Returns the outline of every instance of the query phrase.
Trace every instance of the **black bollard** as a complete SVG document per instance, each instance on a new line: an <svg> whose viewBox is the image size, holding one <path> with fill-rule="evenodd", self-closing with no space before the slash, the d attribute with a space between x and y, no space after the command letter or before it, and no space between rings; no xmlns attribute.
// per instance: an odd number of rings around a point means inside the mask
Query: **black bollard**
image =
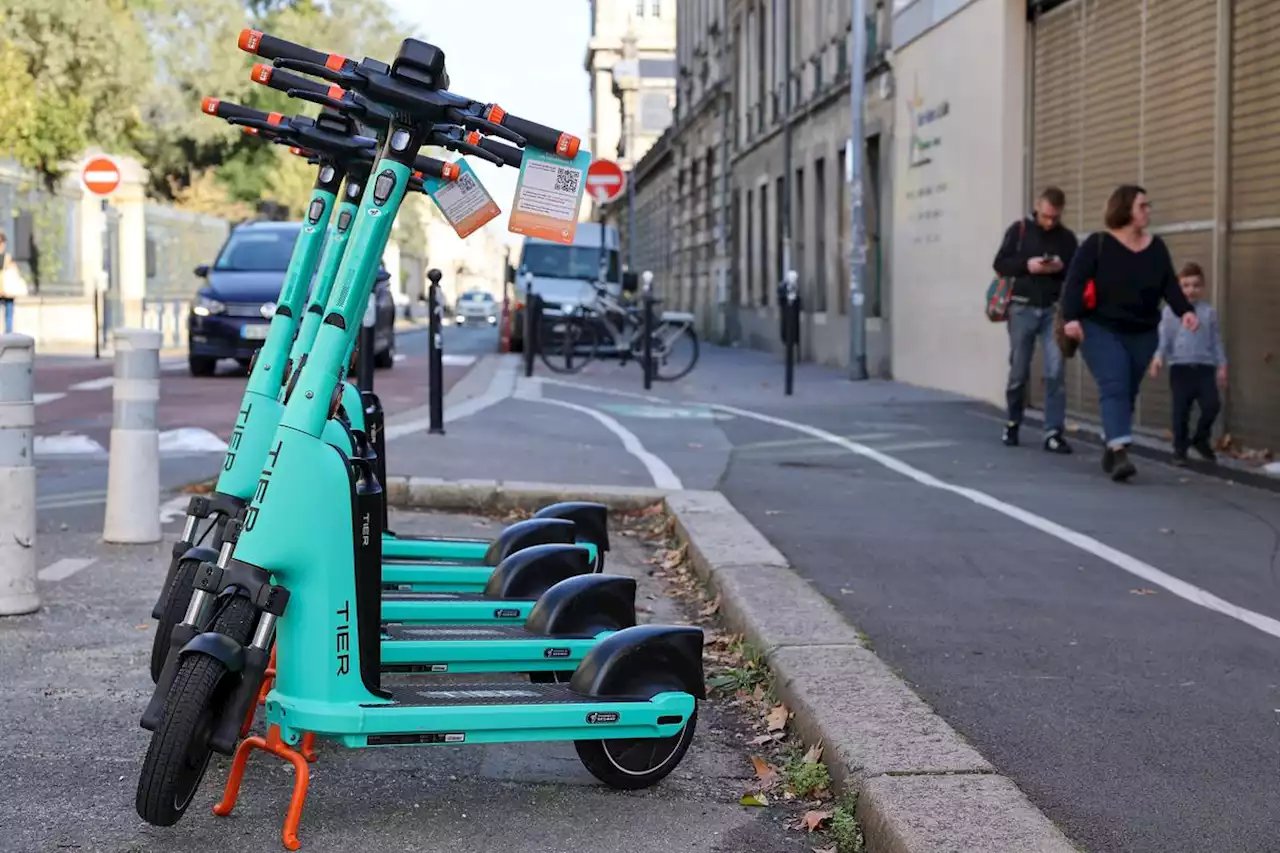
<svg viewBox="0 0 1280 853"><path fill-rule="evenodd" d="M783 302L782 309L782 334L785 351L785 396L792 396L794 387L794 370L800 330L800 302L797 287L797 274L793 271L788 271L782 289Z"/></svg>
<svg viewBox="0 0 1280 853"><path fill-rule="evenodd" d="M525 377L531 377L533 373L534 361L538 344L537 335L540 322L540 298L531 290L531 282L526 282L524 317L523 353Z"/></svg>
<svg viewBox="0 0 1280 853"><path fill-rule="evenodd" d="M443 308L439 284L442 275L440 270L432 268L427 274L430 282L428 295L429 315L429 434L444 434L443 419L443 399L442 318Z"/></svg>
<svg viewBox="0 0 1280 853"><path fill-rule="evenodd" d="M655 300L652 294L652 273L646 271L643 276L643 287L642 354L644 382L644 389L650 391L653 377L652 340L654 326L654 306Z"/></svg>

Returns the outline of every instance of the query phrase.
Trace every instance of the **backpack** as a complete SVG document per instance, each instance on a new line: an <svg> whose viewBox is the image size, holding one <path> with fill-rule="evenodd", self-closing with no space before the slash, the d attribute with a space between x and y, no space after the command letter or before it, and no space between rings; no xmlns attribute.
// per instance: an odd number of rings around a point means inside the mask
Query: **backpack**
<svg viewBox="0 0 1280 853"><path fill-rule="evenodd" d="M996 323L1007 321L1009 306L1012 298L1015 278L1011 276L997 276L991 281L986 294L986 315L989 321ZM1016 250L1020 252L1026 229L1026 220L1024 216L1019 223L1019 233Z"/></svg>

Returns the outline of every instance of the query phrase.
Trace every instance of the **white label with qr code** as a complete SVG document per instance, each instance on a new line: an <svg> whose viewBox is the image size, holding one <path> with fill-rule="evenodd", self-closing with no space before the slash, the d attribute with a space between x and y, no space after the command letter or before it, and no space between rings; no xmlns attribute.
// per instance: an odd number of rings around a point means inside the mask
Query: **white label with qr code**
<svg viewBox="0 0 1280 853"><path fill-rule="evenodd" d="M434 198L448 221L452 224L460 222L481 209L492 201L491 197L472 173L464 171L455 181L444 185L434 194Z"/></svg>
<svg viewBox="0 0 1280 853"><path fill-rule="evenodd" d="M562 219L570 219L575 216L579 200L579 187L583 174L582 170L574 167L545 161L526 162L524 177L516 206L520 211Z"/></svg>

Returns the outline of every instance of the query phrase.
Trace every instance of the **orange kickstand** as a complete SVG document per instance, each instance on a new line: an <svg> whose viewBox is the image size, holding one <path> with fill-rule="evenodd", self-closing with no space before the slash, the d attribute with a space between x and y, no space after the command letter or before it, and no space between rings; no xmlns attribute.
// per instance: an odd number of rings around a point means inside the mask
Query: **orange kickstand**
<svg viewBox="0 0 1280 853"><path fill-rule="evenodd" d="M303 735L298 751L306 758L308 762L313 763L317 760L317 755L314 748L315 740L315 734L308 732Z"/></svg>
<svg viewBox="0 0 1280 853"><path fill-rule="evenodd" d="M217 816L228 816L235 807L249 754L252 750L257 749L273 754L290 762L294 766L295 776L292 794L282 831L282 841L286 849L294 851L301 847L297 834L309 783L309 767L302 755L283 742L278 725L271 725L266 738L255 736L243 740L237 749L222 800L212 808Z"/></svg>

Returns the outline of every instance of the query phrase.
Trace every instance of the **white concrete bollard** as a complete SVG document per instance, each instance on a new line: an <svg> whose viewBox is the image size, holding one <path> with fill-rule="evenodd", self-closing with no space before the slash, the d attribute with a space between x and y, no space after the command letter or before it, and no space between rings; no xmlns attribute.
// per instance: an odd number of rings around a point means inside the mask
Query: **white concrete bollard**
<svg viewBox="0 0 1280 853"><path fill-rule="evenodd" d="M36 518L36 474L33 457L34 408L32 372L35 343L31 337L13 334L0 335L0 616L32 613L40 608L40 600L37 589Z"/></svg>
<svg viewBox="0 0 1280 853"><path fill-rule="evenodd" d="M112 543L150 543L162 540L159 514L160 492L158 428L158 408L160 381L159 352L162 342L160 333L153 330L121 329L114 332L113 422L111 432L107 495L103 540Z"/></svg>

